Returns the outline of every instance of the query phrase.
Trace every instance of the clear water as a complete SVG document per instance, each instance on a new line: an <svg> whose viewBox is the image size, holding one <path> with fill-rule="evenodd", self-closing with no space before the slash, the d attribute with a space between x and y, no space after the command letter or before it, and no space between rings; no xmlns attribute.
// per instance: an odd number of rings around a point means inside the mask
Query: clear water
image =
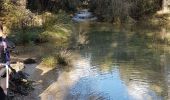
<svg viewBox="0 0 170 100"><path fill-rule="evenodd" d="M72 40L75 41L70 45L74 45L77 49L76 52L80 54L81 58L76 60L74 68L69 73L69 78L75 82L69 89L68 96L66 96L67 100L170 100L170 47L168 37L168 35L170 40L170 32L167 27L165 28L152 25L134 25L116 26L102 23L92 24L85 23L83 24L75 24L73 28L74 33L71 35L73 36Z"/></svg>

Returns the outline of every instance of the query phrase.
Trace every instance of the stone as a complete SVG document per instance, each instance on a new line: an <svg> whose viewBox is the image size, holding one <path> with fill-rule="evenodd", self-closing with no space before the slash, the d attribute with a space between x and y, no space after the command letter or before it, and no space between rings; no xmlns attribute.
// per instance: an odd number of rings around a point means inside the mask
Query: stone
<svg viewBox="0 0 170 100"><path fill-rule="evenodd" d="M35 64L36 63L35 59L29 58L27 59L26 59L23 61L25 65L26 64Z"/></svg>
<svg viewBox="0 0 170 100"><path fill-rule="evenodd" d="M17 72L24 69L24 64L22 62L18 62L15 64L10 64L12 68L16 70Z"/></svg>

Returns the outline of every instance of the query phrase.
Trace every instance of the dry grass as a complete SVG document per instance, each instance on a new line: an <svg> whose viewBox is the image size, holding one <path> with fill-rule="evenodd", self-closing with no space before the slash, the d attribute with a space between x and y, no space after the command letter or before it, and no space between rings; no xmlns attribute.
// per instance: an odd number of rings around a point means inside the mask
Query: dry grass
<svg viewBox="0 0 170 100"><path fill-rule="evenodd" d="M60 51L57 55L57 60L59 65L66 66L70 66L72 61L71 52L66 50L64 50Z"/></svg>
<svg viewBox="0 0 170 100"><path fill-rule="evenodd" d="M46 56L48 57L44 57L42 60L41 65L45 66L46 67L56 67L57 63L57 61L55 57L53 56Z"/></svg>
<svg viewBox="0 0 170 100"><path fill-rule="evenodd" d="M49 56L47 56L43 58L42 59L41 65L45 67L56 67L66 70L72 67L73 65L73 58L71 52L67 50L62 50L57 53Z"/></svg>

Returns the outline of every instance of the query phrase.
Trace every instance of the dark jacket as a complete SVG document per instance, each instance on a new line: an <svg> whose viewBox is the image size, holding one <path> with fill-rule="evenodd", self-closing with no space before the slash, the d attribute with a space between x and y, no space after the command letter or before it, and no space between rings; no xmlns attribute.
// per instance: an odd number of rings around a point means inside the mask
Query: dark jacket
<svg viewBox="0 0 170 100"><path fill-rule="evenodd" d="M0 38L0 63L5 63L9 61L10 61L10 56L9 51L7 45L7 40L1 37ZM5 49L5 47L6 47L6 48Z"/></svg>
<svg viewBox="0 0 170 100"><path fill-rule="evenodd" d="M7 100L6 96L2 88L0 86L0 100Z"/></svg>

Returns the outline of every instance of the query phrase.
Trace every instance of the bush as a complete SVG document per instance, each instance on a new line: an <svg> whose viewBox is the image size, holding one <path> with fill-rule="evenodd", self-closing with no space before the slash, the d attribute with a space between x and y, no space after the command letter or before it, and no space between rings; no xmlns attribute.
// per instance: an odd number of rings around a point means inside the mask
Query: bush
<svg viewBox="0 0 170 100"><path fill-rule="evenodd" d="M48 42L49 40L53 42L56 42L56 40L67 40L71 29L70 27L71 21L71 19L69 15L63 11L60 11L56 13L47 12L41 13L39 13L40 15L33 13L28 9L25 7L20 6L18 2L13 2L10 0L4 0L4 1L0 3L1 7L2 11L3 9L1 16L4 21L3 21L8 30L11 30L7 32L10 33L9 36L16 44L27 44L31 43L31 44ZM19 0L19 2L21 1L22 3L22 0Z"/></svg>
<svg viewBox="0 0 170 100"><path fill-rule="evenodd" d="M57 61L55 57L53 56L47 56L42 59L42 63L40 63L44 66L49 67L56 67L57 63Z"/></svg>
<svg viewBox="0 0 170 100"><path fill-rule="evenodd" d="M122 21L128 20L130 17L136 20L140 20L139 19L152 14L159 10L161 8L160 4L161 4L160 0L91 0L90 3L89 7L99 18L100 19L104 21L108 21L110 22L119 20Z"/></svg>
<svg viewBox="0 0 170 100"><path fill-rule="evenodd" d="M47 34L53 39L49 39L54 41L57 40L59 38L68 39L68 36L70 36L71 30L71 19L69 15L62 11L60 11L60 12L56 14L48 13L47 12L42 15L45 21L43 24L43 26L44 30L45 30L43 34Z"/></svg>
<svg viewBox="0 0 170 100"><path fill-rule="evenodd" d="M90 2L90 7L91 9L99 18L100 19L104 21L108 21L111 22L121 19L119 20L124 20L129 16L129 12L131 4L128 2L124 0L94 0Z"/></svg>
<svg viewBox="0 0 170 100"><path fill-rule="evenodd" d="M63 11L62 10L60 11L59 12L55 14L48 12L43 13L42 16L42 17L44 21L43 26L44 28L48 28L52 26L60 24L61 25L66 26L70 24L71 23L71 19L69 15Z"/></svg>
<svg viewBox="0 0 170 100"><path fill-rule="evenodd" d="M39 19L43 20L42 25L42 26L37 25L35 26L30 25L28 24L24 24L24 26L21 26L17 24L16 25L15 27L14 25L9 36L13 39L16 44L24 44L33 43L33 44L37 43L41 43L48 42L50 40L54 42L60 38L64 39L65 41L68 37L70 32L70 26L71 20L69 16L65 13L63 12L57 13L59 14L54 14L46 12L47 13L45 13L41 15L37 15L39 16L38 19L41 20ZM23 19L21 22L26 20L28 19Z"/></svg>
<svg viewBox="0 0 170 100"><path fill-rule="evenodd" d="M59 66L59 68L61 68L65 70L67 70L73 66L72 62L73 63L71 52L66 50L62 50L60 51L56 54L51 54L47 56L46 56L43 58L42 59L41 65L48 67L55 67Z"/></svg>
<svg viewBox="0 0 170 100"><path fill-rule="evenodd" d="M160 0L129 0L132 5L131 8L130 12L130 16L135 19L138 20L146 16L154 14L156 12L161 9L162 3L162 1Z"/></svg>
<svg viewBox="0 0 170 100"><path fill-rule="evenodd" d="M44 37L45 38L47 38L43 35L46 35L41 33L44 31L41 27L29 27L31 28L28 27L24 29L17 29L13 30L9 36L9 39L10 37L13 41L14 42L17 44L26 44L33 43L36 44L34 43L45 41Z"/></svg>
<svg viewBox="0 0 170 100"><path fill-rule="evenodd" d="M10 0L5 0L1 2L2 9L1 16L5 25L6 26L10 29L12 28L16 28L20 27L21 28L27 26L25 25L30 25L32 21L33 13L32 13L27 9L23 8L25 7L19 7L21 6L14 3Z"/></svg>
<svg viewBox="0 0 170 100"><path fill-rule="evenodd" d="M72 61L71 52L66 50L63 50L59 52L56 57L57 57L58 64L64 66L72 66Z"/></svg>

